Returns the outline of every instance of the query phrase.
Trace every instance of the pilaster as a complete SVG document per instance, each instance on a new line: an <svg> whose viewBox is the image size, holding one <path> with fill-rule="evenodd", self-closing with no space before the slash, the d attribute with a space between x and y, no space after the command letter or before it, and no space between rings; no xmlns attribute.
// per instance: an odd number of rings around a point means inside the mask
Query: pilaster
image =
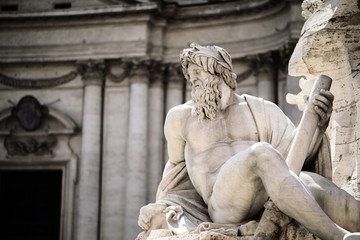
<svg viewBox="0 0 360 240"><path fill-rule="evenodd" d="M97 240L98 222L99 196L99 184L101 156L101 147L102 99L102 85L104 81L104 65L103 61L90 61L80 62L77 63L78 71L80 73L85 84L84 91L83 116L82 131L82 138L81 153L79 173L78 198L77 224L76 229L76 240Z"/></svg>
<svg viewBox="0 0 360 240"><path fill-rule="evenodd" d="M183 103L184 93L184 89L186 81L183 75L181 65L179 64L168 64L167 67L167 74L166 79L167 83L166 108L166 113L173 107L175 106Z"/></svg>
<svg viewBox="0 0 360 240"><path fill-rule="evenodd" d="M149 99L148 110L149 108L148 135L148 158L147 190L148 188L147 202L155 202L156 194L158 185L161 179L161 173L164 166L163 163L164 139L163 127L164 121L164 77L166 66L160 62L154 61L150 68L150 78Z"/></svg>
<svg viewBox="0 0 360 240"><path fill-rule="evenodd" d="M150 61L134 61L130 76L130 82L129 115L127 159L127 182L126 195L125 234L124 239L129 240L135 239L136 235L141 229L138 227L137 222L140 208L146 204L147 182L146 184L147 174L148 147L147 143L148 135L148 97L149 93L148 89L149 81L149 71Z"/></svg>
<svg viewBox="0 0 360 240"><path fill-rule="evenodd" d="M276 66L273 65L274 61L273 60L273 55L271 52L267 52L267 53L255 55L255 56L248 57L249 64L253 70L254 74L257 79L258 96L275 103L277 102L276 95L277 90L276 85L277 85L275 75L275 70Z"/></svg>

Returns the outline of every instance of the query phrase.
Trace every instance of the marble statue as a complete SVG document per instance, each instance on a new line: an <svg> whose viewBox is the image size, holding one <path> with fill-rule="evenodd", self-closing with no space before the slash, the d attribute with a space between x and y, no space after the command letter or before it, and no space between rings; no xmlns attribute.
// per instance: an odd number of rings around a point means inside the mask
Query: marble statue
<svg viewBox="0 0 360 240"><path fill-rule="evenodd" d="M360 239L360 235L352 232L360 232L360 202L344 191L335 186L329 179L331 175L331 167L328 142L324 134L329 122L332 109L333 96L328 90L323 90L315 96L312 106L320 121L312 138L303 169L315 172L303 171L299 177L290 170L285 161L294 138L298 130L275 104L252 96L235 94L236 85L236 75L232 70L231 56L223 48L216 46L201 46L193 43L180 55L184 76L192 87L192 100L184 104L172 108L167 115L164 129L168 147L169 159L165 167L162 181L159 186L156 202L141 208L138 224L145 230L141 238L145 239L154 229L168 229L174 234L181 234L198 231L199 227L223 231L232 230L229 226L250 225L261 215L264 204L270 198L279 210L298 222L321 239ZM247 231L238 229L235 236Z"/></svg>

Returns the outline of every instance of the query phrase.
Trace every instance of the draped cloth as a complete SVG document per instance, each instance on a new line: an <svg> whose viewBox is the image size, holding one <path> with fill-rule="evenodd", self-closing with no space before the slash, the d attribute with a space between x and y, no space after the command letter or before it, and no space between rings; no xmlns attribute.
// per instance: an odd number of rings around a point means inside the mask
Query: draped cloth
<svg viewBox="0 0 360 240"><path fill-rule="evenodd" d="M174 214L167 214L167 221L169 229L176 234L195 231L200 224L206 222L212 223L208 214L207 207L202 198L196 191L189 177L186 166L185 161L178 164L165 175L159 185L156 198L158 202L165 203L170 206L181 206L183 211L181 218L176 218ZM248 105L256 124L256 130L258 134L259 142L265 142L269 143L282 154L285 160L296 132L294 125L276 105L263 99L247 95L242 95L246 101ZM331 180L332 169L331 165L329 141L324 135L320 148L316 154L312 154L313 158L307 161L307 165L305 170L315 172Z"/></svg>

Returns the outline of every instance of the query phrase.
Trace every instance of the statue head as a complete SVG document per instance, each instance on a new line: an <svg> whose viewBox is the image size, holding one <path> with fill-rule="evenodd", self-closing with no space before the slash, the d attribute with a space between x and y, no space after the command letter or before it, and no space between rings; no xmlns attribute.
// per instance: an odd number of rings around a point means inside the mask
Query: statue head
<svg viewBox="0 0 360 240"><path fill-rule="evenodd" d="M232 61L231 57L228 52L224 49L215 45L211 46L201 46L195 43L191 43L189 48L184 49L180 57L182 68L185 78L189 81L188 67L189 63L196 64L201 67L206 71L214 75L216 75L226 83L231 89L235 90L237 86L236 75L233 71L232 65Z"/></svg>
<svg viewBox="0 0 360 240"><path fill-rule="evenodd" d="M222 93L219 88L219 84L223 83L233 90L235 90L237 86L236 78L236 74L232 72L232 62L229 53L224 49L217 46L202 46L192 43L189 48L184 49L180 57L183 72L185 77L192 87L192 98L195 104L193 111L193 114L198 116L199 119L215 119L215 118L220 107L220 102L222 95ZM196 81L190 77L189 68L195 66L205 73L203 79L196 79Z"/></svg>

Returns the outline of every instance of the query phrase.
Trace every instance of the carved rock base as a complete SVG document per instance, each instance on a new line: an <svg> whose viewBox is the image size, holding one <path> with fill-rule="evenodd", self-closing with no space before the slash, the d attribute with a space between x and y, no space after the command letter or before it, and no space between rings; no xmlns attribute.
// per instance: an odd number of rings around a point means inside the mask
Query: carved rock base
<svg viewBox="0 0 360 240"><path fill-rule="evenodd" d="M174 235L169 229L160 229L151 231L151 232L147 238L145 232L140 233L136 239L137 240L175 240L179 239L186 240L251 240L321 240L297 222L281 212L270 199L265 205L265 210L259 222L253 221L238 226L230 225L221 225L213 223L204 223L200 224L195 233L187 233L179 235Z"/></svg>

